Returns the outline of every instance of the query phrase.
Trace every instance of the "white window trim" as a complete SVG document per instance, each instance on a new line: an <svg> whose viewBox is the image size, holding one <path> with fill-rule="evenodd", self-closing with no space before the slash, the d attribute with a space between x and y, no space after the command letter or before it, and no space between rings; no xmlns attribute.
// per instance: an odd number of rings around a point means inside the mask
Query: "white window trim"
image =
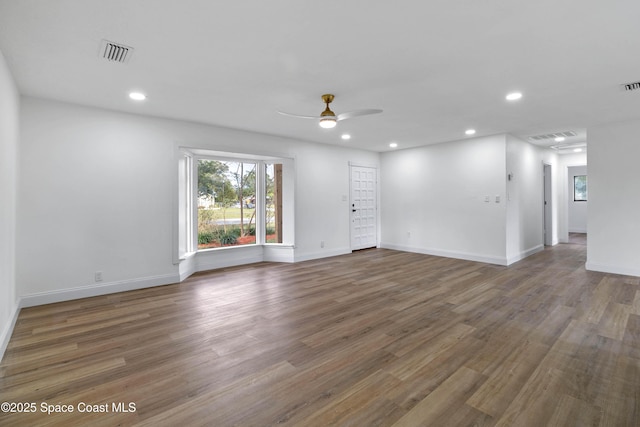
<svg viewBox="0 0 640 427"><path fill-rule="evenodd" d="M193 196L193 191L198 189L194 188L193 177L193 155L188 151L180 148L177 155L178 159L178 180L176 217L175 221L176 225L176 231L175 235L177 259L173 259L175 265L195 255L193 236L193 204L189 202Z"/></svg>
<svg viewBox="0 0 640 427"><path fill-rule="evenodd" d="M290 219L288 238L283 239L283 243L266 243L265 229L266 211L264 200L266 200L266 181L265 164L280 163L290 168L293 174L294 159L280 156L224 152L212 150L183 147L179 147L180 159L186 166L179 167L179 175L189 172L187 177L179 178L178 201L178 231L177 235L178 247L178 262L188 259L198 253L211 253L217 251L240 250L254 247L295 248L293 236L294 228L292 215ZM264 201L256 204L256 244L232 246L217 248L198 249L198 223L197 199L198 185L197 179L198 173L198 160L214 160L251 163L256 163L256 199ZM180 223L181 214L191 220ZM290 192L292 198L294 194L293 188Z"/></svg>

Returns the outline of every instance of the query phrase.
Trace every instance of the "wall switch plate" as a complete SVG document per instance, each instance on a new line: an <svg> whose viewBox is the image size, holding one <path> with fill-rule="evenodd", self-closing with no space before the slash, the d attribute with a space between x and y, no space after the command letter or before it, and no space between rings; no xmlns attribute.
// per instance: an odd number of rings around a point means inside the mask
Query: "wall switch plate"
<svg viewBox="0 0 640 427"><path fill-rule="evenodd" d="M95 281L98 282L102 281L103 279L102 272L100 271L96 271L95 274Z"/></svg>

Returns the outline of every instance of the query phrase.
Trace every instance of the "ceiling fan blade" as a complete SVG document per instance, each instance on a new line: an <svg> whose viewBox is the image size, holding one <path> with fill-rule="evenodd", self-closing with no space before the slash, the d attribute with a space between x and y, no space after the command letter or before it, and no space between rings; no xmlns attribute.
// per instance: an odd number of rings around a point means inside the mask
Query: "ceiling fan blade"
<svg viewBox="0 0 640 427"><path fill-rule="evenodd" d="M301 115L290 113L285 112L281 111L276 111L280 114L283 115L297 118L312 119L318 119L321 117L317 116L313 116Z"/></svg>
<svg viewBox="0 0 640 427"><path fill-rule="evenodd" d="M337 117L338 122L339 121L359 116L375 114L382 113L383 110L379 109L363 109L361 110L356 110L339 114Z"/></svg>

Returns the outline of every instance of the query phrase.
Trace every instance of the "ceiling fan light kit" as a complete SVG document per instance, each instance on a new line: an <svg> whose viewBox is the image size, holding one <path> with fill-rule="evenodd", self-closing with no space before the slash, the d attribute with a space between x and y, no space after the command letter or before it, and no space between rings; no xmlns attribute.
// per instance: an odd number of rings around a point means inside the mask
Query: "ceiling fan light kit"
<svg viewBox="0 0 640 427"><path fill-rule="evenodd" d="M329 104L334 100L334 94L325 94L321 96L323 101L326 105L325 110L321 113L319 117L315 116L307 116L294 114L278 111L279 114L300 118L306 118L319 119L319 126L326 129L330 129L335 127L338 121L339 121L359 116L381 113L383 110L374 109L357 110L340 114L338 116L329 108Z"/></svg>
<svg viewBox="0 0 640 427"><path fill-rule="evenodd" d="M335 117L322 117L319 122L319 126L326 129L330 129L335 127L337 123L337 121Z"/></svg>

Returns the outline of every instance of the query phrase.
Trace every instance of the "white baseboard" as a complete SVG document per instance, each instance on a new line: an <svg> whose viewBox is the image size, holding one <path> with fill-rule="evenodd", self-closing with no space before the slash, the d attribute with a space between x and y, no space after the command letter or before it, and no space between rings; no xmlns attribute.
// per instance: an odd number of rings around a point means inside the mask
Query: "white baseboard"
<svg viewBox="0 0 640 427"><path fill-rule="evenodd" d="M585 266L587 270L600 272L631 276L635 276L640 277L640 268L633 268L607 265L599 264L587 261Z"/></svg>
<svg viewBox="0 0 640 427"><path fill-rule="evenodd" d="M295 247L292 245L263 245L263 251L264 261L268 262L272 262L293 263L295 260Z"/></svg>
<svg viewBox="0 0 640 427"><path fill-rule="evenodd" d="M510 265L514 263L524 259L536 253L544 250L544 245L540 245L536 246L527 250L521 252L515 256L507 258L507 265ZM558 243L556 241L556 243L554 245Z"/></svg>
<svg viewBox="0 0 640 427"><path fill-rule="evenodd" d="M311 260L325 258L335 256L343 255L352 253L351 248L338 248L340 249L326 250L319 252L315 252L303 254L295 254L295 258L294 262L308 261Z"/></svg>
<svg viewBox="0 0 640 427"><path fill-rule="evenodd" d="M246 264L261 262L264 258L262 245L245 245L243 246L238 246L205 250L201 250L195 253L194 260L195 271L198 272L223 268Z"/></svg>
<svg viewBox="0 0 640 427"><path fill-rule="evenodd" d="M167 275L153 276L148 277L125 280L73 288L47 292L38 293L22 296L20 300L20 307L29 307L77 299L97 296L151 287L156 286L160 286L175 283L179 283L180 279L179 274L171 274Z"/></svg>
<svg viewBox="0 0 640 427"><path fill-rule="evenodd" d="M194 254L180 261L178 269L179 269L179 279L181 283L183 281L196 272L195 252Z"/></svg>
<svg viewBox="0 0 640 427"><path fill-rule="evenodd" d="M4 354L6 350L14 329L21 307L19 302L13 305L14 306L11 318L0 333L0 362L2 361Z"/></svg>
<svg viewBox="0 0 640 427"><path fill-rule="evenodd" d="M434 249L408 246L382 243L380 247L388 249L425 254L429 255L473 261L505 266L508 265L506 257L497 257L453 251Z"/></svg>

